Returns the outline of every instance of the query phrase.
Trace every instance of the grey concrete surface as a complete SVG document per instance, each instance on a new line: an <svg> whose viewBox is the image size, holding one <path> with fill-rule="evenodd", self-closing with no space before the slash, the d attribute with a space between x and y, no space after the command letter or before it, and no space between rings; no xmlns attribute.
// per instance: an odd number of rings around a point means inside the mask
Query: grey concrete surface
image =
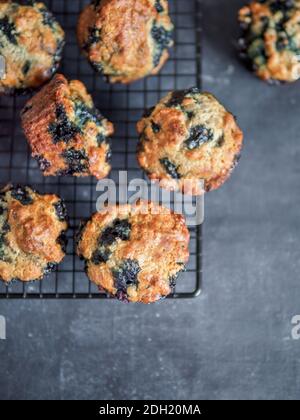
<svg viewBox="0 0 300 420"><path fill-rule="evenodd" d="M237 34L236 13L243 0L204 0L203 4L204 32L204 88L213 92L235 113L246 135L243 157L232 179L220 191L209 194L206 199L206 218L204 230L204 289L201 297L191 301L164 302L153 306L128 306L112 302L0 302L0 314L7 318L7 341L0 341L0 399L7 399L234 399L300 399L300 341L291 340L291 318L300 312L300 257L300 223L299 219L300 199L300 121L299 117L300 97L300 84L272 87L265 85L250 74L237 59L234 44Z"/></svg>

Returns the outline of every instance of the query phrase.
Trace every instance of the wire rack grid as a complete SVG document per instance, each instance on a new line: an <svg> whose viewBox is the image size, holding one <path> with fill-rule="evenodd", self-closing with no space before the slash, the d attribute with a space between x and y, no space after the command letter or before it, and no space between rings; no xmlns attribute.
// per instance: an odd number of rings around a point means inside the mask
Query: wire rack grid
<svg viewBox="0 0 300 420"><path fill-rule="evenodd" d="M193 86L201 87L201 45L200 41L201 29L200 0L169 0L172 19L175 25L175 44L169 60L159 75L142 80L127 86L106 84L92 69L80 52L76 41L76 25L79 13L88 2L83 0L48 0L44 1L61 23L66 33L66 44L63 61L59 70L70 79L78 79L84 82L101 112L114 123L116 130L112 143L112 172L110 177L116 181L120 170L127 170L129 179L145 177L137 163L135 155L137 141L136 124L145 109L154 105L171 90L187 88ZM41 174L36 163L30 156L30 152L20 125L20 111L29 97L0 97L0 181L3 185L10 182L30 185L40 192L56 193L65 200L70 218L69 239L67 255L57 270L42 281L25 284L18 282L7 285L0 281L0 299L19 298L44 299L103 299L108 297L99 291L86 277L83 262L78 259L75 252L74 235L81 219L87 218L95 212L97 199L96 180L92 178L54 177L45 178ZM202 230L200 226L191 230L190 261L186 272L181 274L176 288L169 298L196 298L201 292L202 266Z"/></svg>

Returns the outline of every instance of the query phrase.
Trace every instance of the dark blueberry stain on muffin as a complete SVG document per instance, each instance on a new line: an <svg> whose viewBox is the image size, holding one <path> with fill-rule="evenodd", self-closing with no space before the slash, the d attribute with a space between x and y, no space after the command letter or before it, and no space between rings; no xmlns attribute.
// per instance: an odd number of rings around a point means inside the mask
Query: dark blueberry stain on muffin
<svg viewBox="0 0 300 420"><path fill-rule="evenodd" d="M112 158L112 154L111 149L108 149L106 153L106 157L105 158L107 163L111 163Z"/></svg>
<svg viewBox="0 0 300 420"><path fill-rule="evenodd" d="M127 294L127 288L131 286L138 286L138 274L140 273L141 269L137 260L128 259L123 261L121 265L117 268L113 270L113 275L115 283L115 286L118 292L122 294Z"/></svg>
<svg viewBox="0 0 300 420"><path fill-rule="evenodd" d="M2 32L10 43L16 45L18 44L17 39L17 35L16 29L14 23L10 22L9 18L8 16L4 16L4 17L0 19L0 32Z"/></svg>
<svg viewBox="0 0 300 420"><path fill-rule="evenodd" d="M51 27L53 29L56 23L56 20L52 13L46 8L44 7L42 7L39 9L42 16L42 20L44 25Z"/></svg>
<svg viewBox="0 0 300 420"><path fill-rule="evenodd" d="M98 6L99 6L101 2L101 0L93 0L92 2L92 6L93 5L96 10Z"/></svg>
<svg viewBox="0 0 300 420"><path fill-rule="evenodd" d="M172 41L172 39L173 31L169 31L164 28L164 27L155 25L154 23L152 30L151 29L151 34L156 44L156 51L153 58L154 65L156 68L160 62L163 53L165 49L166 49L171 45Z"/></svg>
<svg viewBox="0 0 300 420"><path fill-rule="evenodd" d="M130 240L131 226L128 220L124 220L116 219L111 226L107 227L101 234L98 240L98 249L94 253L91 261L95 264L99 264L105 262L107 262L111 255L110 247L113 243L119 239L123 241Z"/></svg>
<svg viewBox="0 0 300 420"><path fill-rule="evenodd" d="M175 288L177 283L178 275L173 275L175 276L170 276L169 279L169 283L171 288L173 289Z"/></svg>
<svg viewBox="0 0 300 420"><path fill-rule="evenodd" d="M78 121L79 128L83 128L88 122L93 122L98 126L102 127L102 122L104 118L102 114L95 108L91 108L87 106L82 102L76 102L75 105L75 115Z"/></svg>
<svg viewBox="0 0 300 420"><path fill-rule="evenodd" d="M295 4L294 0L274 0L270 5L270 7L273 13L280 11L286 12L293 8L295 5Z"/></svg>
<svg viewBox="0 0 300 420"><path fill-rule="evenodd" d="M104 263L108 261L111 255L111 251L107 250L105 247L101 247L95 251L94 252L92 256L91 260L93 264L98 265L102 263Z"/></svg>
<svg viewBox="0 0 300 420"><path fill-rule="evenodd" d="M8 262L7 256L6 255L6 251L8 244L6 237L6 234L10 231L10 227L7 221L5 221L0 231L0 260L3 261Z"/></svg>
<svg viewBox="0 0 300 420"><path fill-rule="evenodd" d="M267 16L261 16L260 19L261 25L262 23L263 31L264 31L268 28L269 22L269 17Z"/></svg>
<svg viewBox="0 0 300 420"><path fill-rule="evenodd" d="M93 252L91 259L91 262L96 265L99 265L108 261L112 254L109 248L107 248L98 244L98 245L97 249Z"/></svg>
<svg viewBox="0 0 300 420"><path fill-rule="evenodd" d="M242 155L243 154L239 153L235 156L235 161L238 163L240 160Z"/></svg>
<svg viewBox="0 0 300 420"><path fill-rule="evenodd" d="M87 41L84 45L83 47L87 52L91 47L91 46L101 41L100 30L99 28L94 27L90 27L89 30L89 35Z"/></svg>
<svg viewBox="0 0 300 420"><path fill-rule="evenodd" d="M24 64L22 68L22 71L24 75L27 75L28 71L29 72L31 65L30 61L28 59Z"/></svg>
<svg viewBox="0 0 300 420"><path fill-rule="evenodd" d="M185 142L186 147L190 150L193 150L200 147L203 144L213 140L213 130L209 129L203 125L199 125L194 127L190 130L190 137Z"/></svg>
<svg viewBox="0 0 300 420"><path fill-rule="evenodd" d="M201 93L200 89L196 87L192 87L190 88L189 88L184 91L185 93L185 95L196 95Z"/></svg>
<svg viewBox="0 0 300 420"><path fill-rule="evenodd" d="M186 267L184 263L178 263L182 268L174 275L169 277L169 283L171 288L174 289L176 286L178 278L180 274L181 273L185 271L186 271Z"/></svg>
<svg viewBox="0 0 300 420"><path fill-rule="evenodd" d="M149 108L144 111L143 117L145 118L149 118L153 112L155 108L155 106L154 106L150 108Z"/></svg>
<svg viewBox="0 0 300 420"><path fill-rule="evenodd" d="M36 160L41 171L44 172L50 168L51 166L50 162L42 156L40 154L39 156L35 156L35 160Z"/></svg>
<svg viewBox="0 0 300 420"><path fill-rule="evenodd" d="M57 269L58 265L58 264L53 262L49 262L44 270L44 275L45 275L49 274L53 272Z"/></svg>
<svg viewBox="0 0 300 420"><path fill-rule="evenodd" d="M137 148L138 152L140 150L144 150L144 142L150 141L148 136L147 136L145 132L141 134L139 138L139 142L138 143Z"/></svg>
<svg viewBox="0 0 300 420"><path fill-rule="evenodd" d="M75 235L75 240L77 247L82 239L82 236L87 225L88 221L89 220L82 220L80 223L79 227Z"/></svg>
<svg viewBox="0 0 300 420"><path fill-rule="evenodd" d="M34 6L35 2L35 0L18 0L18 4L28 6Z"/></svg>
<svg viewBox="0 0 300 420"><path fill-rule="evenodd" d="M0 259L1 261L5 261L6 257L6 251L5 253L6 248L6 244L7 244L5 237L1 234L0 235Z"/></svg>
<svg viewBox="0 0 300 420"><path fill-rule="evenodd" d="M158 13L162 13L164 10L163 6L162 5L160 0L156 0L155 3L155 7Z"/></svg>
<svg viewBox="0 0 300 420"><path fill-rule="evenodd" d="M59 221L63 222L68 220L67 209L65 203L61 200L54 204L54 206L57 217Z"/></svg>
<svg viewBox="0 0 300 420"><path fill-rule="evenodd" d="M62 232L59 237L58 237L56 242L59 244L63 252L66 253L68 241L66 231L62 231Z"/></svg>
<svg viewBox="0 0 300 420"><path fill-rule="evenodd" d="M153 132L157 134L161 130L161 126L152 121L151 125L152 127Z"/></svg>
<svg viewBox="0 0 300 420"><path fill-rule="evenodd" d="M195 115L194 112L190 111L192 112L186 112L186 115L189 120L193 119L194 115Z"/></svg>
<svg viewBox="0 0 300 420"><path fill-rule="evenodd" d="M221 147L223 146L225 142L225 138L224 135L221 135L217 141L216 143L216 147Z"/></svg>
<svg viewBox="0 0 300 420"><path fill-rule="evenodd" d="M251 64L253 69L257 69L258 65L257 63L258 61L262 64L267 62L267 56L264 43L262 39L257 38L254 41L249 44L247 42L245 49L247 53L245 58L249 65Z"/></svg>
<svg viewBox="0 0 300 420"><path fill-rule="evenodd" d="M10 230L10 226L7 220L6 220L3 225L1 230L3 234L4 233L5 234L9 232Z"/></svg>
<svg viewBox="0 0 300 420"><path fill-rule="evenodd" d="M180 179L181 177L181 176L178 171L178 167L167 158L163 158L159 160L161 164L169 175L174 179Z"/></svg>
<svg viewBox="0 0 300 420"><path fill-rule="evenodd" d="M232 166L232 170L235 169L236 166L238 165L241 158L241 153L239 153L235 156L234 161Z"/></svg>
<svg viewBox="0 0 300 420"><path fill-rule="evenodd" d="M107 143L107 138L104 134L100 133L97 136L97 142L98 146L101 146L103 143Z"/></svg>
<svg viewBox="0 0 300 420"><path fill-rule="evenodd" d="M33 108L34 107L30 104L26 105L23 109L22 108L21 115L23 115Z"/></svg>
<svg viewBox="0 0 300 420"><path fill-rule="evenodd" d="M194 87L189 89L183 90L174 91L171 96L171 97L165 105L168 107L174 107L181 106L184 100L187 96L191 96L196 95L200 93L200 91L198 88Z"/></svg>
<svg viewBox="0 0 300 420"><path fill-rule="evenodd" d="M122 290L118 290L116 296L117 300L125 303L129 303L127 291L126 292Z"/></svg>
<svg viewBox="0 0 300 420"><path fill-rule="evenodd" d="M56 108L56 121L49 125L49 131L52 136L54 144L62 141L67 143L74 138L77 134L81 132L81 130L74 123L69 120L63 105L59 104Z"/></svg>
<svg viewBox="0 0 300 420"><path fill-rule="evenodd" d="M111 245L118 239L125 241L130 239L131 227L131 225L128 220L124 220L116 219L113 224L104 230L101 235L100 240L99 240L101 244L107 246Z"/></svg>
<svg viewBox="0 0 300 420"><path fill-rule="evenodd" d="M85 150L77 150L73 148L63 151L62 155L66 162L68 166L68 168L66 172L67 175L72 175L78 173L86 173L88 170L88 158L86 154Z"/></svg>
<svg viewBox="0 0 300 420"><path fill-rule="evenodd" d="M111 255L110 247L119 239L123 241L126 241L130 239L131 229L131 224L126 219L124 220L116 219L111 226L107 227L101 234L98 240L98 248L94 253L91 261L95 264L99 264L105 262L107 262Z"/></svg>
<svg viewBox="0 0 300 420"><path fill-rule="evenodd" d="M295 54L299 54L300 53L300 49L295 41L293 37L292 37L287 33L285 29L282 29L278 34L278 38L277 40L276 47L278 51L289 50L295 53Z"/></svg>
<svg viewBox="0 0 300 420"><path fill-rule="evenodd" d="M145 151L144 142L143 140L147 140L143 138L145 137L143 136L141 136L139 142L137 144L137 154L141 153Z"/></svg>
<svg viewBox="0 0 300 420"><path fill-rule="evenodd" d="M59 65L61 60L63 51L65 44L65 40L63 39L58 42L56 51L54 55L53 56L53 65L49 72L50 74L51 75L55 73L58 68Z"/></svg>
<svg viewBox="0 0 300 420"><path fill-rule="evenodd" d="M94 62L90 61L90 64L93 69L97 72L99 73L103 73L104 71L103 65L102 64L98 62Z"/></svg>
<svg viewBox="0 0 300 420"><path fill-rule="evenodd" d="M23 205L25 206L27 205L31 205L33 202L33 200L30 194L27 190L27 189L21 186L13 186L11 190L11 197L18 201Z"/></svg>

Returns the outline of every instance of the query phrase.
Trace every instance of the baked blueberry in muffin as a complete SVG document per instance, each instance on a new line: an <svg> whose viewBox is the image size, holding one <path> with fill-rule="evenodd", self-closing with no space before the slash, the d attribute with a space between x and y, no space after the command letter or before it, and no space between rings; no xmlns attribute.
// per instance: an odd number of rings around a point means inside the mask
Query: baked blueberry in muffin
<svg viewBox="0 0 300 420"><path fill-rule="evenodd" d="M65 256L66 240L65 233L67 229L67 215L65 206L61 199L55 195L41 195L34 191L28 187L8 185L4 189L0 191L0 279L8 283L16 279L25 282L42 279L44 275L55 269Z"/></svg>
<svg viewBox="0 0 300 420"><path fill-rule="evenodd" d="M90 220L82 225L77 236L78 245L77 249L78 255L86 261L86 271L90 280L110 295L120 300L133 302L152 303L170 294L180 272L184 270L189 258L189 233L183 217L155 204L142 201L133 206L127 205L112 206L92 216Z"/></svg>
<svg viewBox="0 0 300 420"><path fill-rule="evenodd" d="M5 78L0 79L0 94L22 93L23 91L36 88L40 86L50 79L55 72L61 59L62 52L64 45L64 31L51 13L42 2L29 2L22 4L10 1L0 1L0 53L4 58L6 67L5 74Z"/></svg>
<svg viewBox="0 0 300 420"><path fill-rule="evenodd" d="M290 82L298 80L300 76L300 0L256 0L241 9L239 13L239 21L241 25L243 33L240 43L242 54L258 77L265 81Z"/></svg>
<svg viewBox="0 0 300 420"><path fill-rule="evenodd" d="M27 103L21 114L23 128L32 150L33 157L37 160L41 170L45 176L58 175L87 176L91 175L99 179L105 178L110 171L111 167L109 162L111 153L109 137L113 132L113 126L94 106L92 98L87 92L85 87L78 79L68 82L63 75L57 74L48 84Z"/></svg>
<svg viewBox="0 0 300 420"><path fill-rule="evenodd" d="M140 136L137 155L139 163L146 172L150 179L159 181L162 188L181 192L192 195L201 195L204 191L208 191L218 188L227 180L238 161L242 147L243 135L236 123L235 119L218 101L214 96L208 93L201 93L196 87L181 91L177 91L170 93L153 108L147 111L142 119L138 122L137 129Z"/></svg>
<svg viewBox="0 0 300 420"><path fill-rule="evenodd" d="M94 1L83 10L78 23L78 40L81 48L95 70L100 72L111 82L130 83L149 75L157 74L169 57L168 48L173 45L172 35L173 31L173 26L168 13L168 0L100 0Z"/></svg>

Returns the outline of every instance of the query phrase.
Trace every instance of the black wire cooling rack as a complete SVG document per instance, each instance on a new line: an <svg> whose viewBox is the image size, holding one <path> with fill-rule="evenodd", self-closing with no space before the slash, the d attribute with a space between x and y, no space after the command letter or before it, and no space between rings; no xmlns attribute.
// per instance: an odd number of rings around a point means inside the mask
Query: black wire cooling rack
<svg viewBox="0 0 300 420"><path fill-rule="evenodd" d="M66 33L66 44L62 65L59 71L64 73L69 79L78 79L84 82L94 99L96 105L115 125L116 131L112 143L113 157L111 178L117 181L119 170L127 170L129 179L145 177L139 168L135 156L137 137L135 125L145 109L151 107L170 91L176 89L183 89L193 86L201 87L201 23L200 0L169 0L172 18L175 25L175 46L171 53L171 57L159 75L145 79L128 86L106 84L91 68L78 49L76 38L76 25L79 13L89 1L67 0L50 0L45 2L61 23ZM70 218L69 240L67 256L56 272L47 277L42 281L25 284L18 282L7 285L0 281L0 298L68 299L73 298L87 298L92 299L107 298L86 278L83 262L79 260L74 251L74 234L82 218L87 218L96 211L96 180L92 178L55 177L46 178L41 175L36 163L32 158L20 125L20 111L29 97L0 97L0 181L3 185L10 182L30 185L40 192L56 193L66 201ZM201 226L191 229L190 261L186 272L181 274L171 298L190 298L197 297L201 290L202 264L202 230Z"/></svg>

